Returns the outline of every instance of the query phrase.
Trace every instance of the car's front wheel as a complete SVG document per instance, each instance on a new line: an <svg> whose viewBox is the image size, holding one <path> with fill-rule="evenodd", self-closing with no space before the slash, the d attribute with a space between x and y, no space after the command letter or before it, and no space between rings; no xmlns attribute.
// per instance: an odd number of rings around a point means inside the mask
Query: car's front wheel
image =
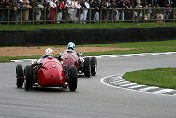
<svg viewBox="0 0 176 118"><path fill-rule="evenodd" d="M95 76L97 72L97 61L96 57L91 57L91 62L90 60L91 66L91 72L92 76Z"/></svg>
<svg viewBox="0 0 176 118"><path fill-rule="evenodd" d="M17 64L16 69L16 84L18 88L22 88L22 87L24 80L24 76L22 66L21 64Z"/></svg>
<svg viewBox="0 0 176 118"><path fill-rule="evenodd" d="M84 59L83 68L84 75L87 77L90 77L91 70L90 59L91 58L87 57Z"/></svg>
<svg viewBox="0 0 176 118"><path fill-rule="evenodd" d="M75 91L77 88L78 78L77 74L77 70L75 66L73 64L71 67L70 65L69 72L69 86L68 86L70 91Z"/></svg>
<svg viewBox="0 0 176 118"><path fill-rule="evenodd" d="M28 65L27 65L24 70L25 77L24 81L25 79L24 83L26 92L27 91L30 90L32 88L33 84L33 70L32 66Z"/></svg>

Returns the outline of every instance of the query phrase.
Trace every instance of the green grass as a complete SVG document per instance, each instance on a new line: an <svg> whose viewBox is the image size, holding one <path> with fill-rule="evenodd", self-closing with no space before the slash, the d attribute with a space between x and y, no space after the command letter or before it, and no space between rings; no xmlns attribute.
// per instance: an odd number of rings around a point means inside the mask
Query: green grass
<svg viewBox="0 0 176 118"><path fill-rule="evenodd" d="M18 56L14 57L8 56L0 57L0 62L10 62L11 60L24 59L37 59L42 55L34 55L32 56Z"/></svg>
<svg viewBox="0 0 176 118"><path fill-rule="evenodd" d="M89 29L106 28L112 28L110 29L115 28L145 28L162 27L176 27L176 23L161 23L152 22L148 23L137 23L139 24L135 23L105 23L89 24L49 24L43 25L45 24L37 25L0 25L0 30L27 30L44 29Z"/></svg>
<svg viewBox="0 0 176 118"><path fill-rule="evenodd" d="M176 50L176 40L170 40L168 41L164 41L148 42L142 42L128 43L124 43L108 44L99 44L85 45L88 46L95 46L104 47L113 46L123 48L135 48L131 50L122 50L114 51L100 52L86 53L86 55L100 55L104 54L108 55L115 54L131 54L142 53L146 53L163 52L175 52Z"/></svg>
<svg viewBox="0 0 176 118"><path fill-rule="evenodd" d="M111 46L123 48L133 48L135 49L127 50L118 50L103 52L95 52L83 53L83 56L88 56L88 55L92 56L99 55L106 55L123 54L129 54L146 53L163 52L176 52L176 40L170 40L168 41L164 41L148 42L143 42L127 43L123 43L107 44L97 44L81 45L75 45L78 47L106 47ZM13 59L17 59L32 58L38 58L41 56L37 55L35 56L26 56L8 57L0 57L0 62L7 62ZM54 47L63 47L63 45L54 45ZM45 47L46 46L41 46L43 47ZM41 47L40 46L36 46L39 47Z"/></svg>
<svg viewBox="0 0 176 118"><path fill-rule="evenodd" d="M126 80L137 83L142 84L153 86L159 86L157 87L167 88L176 89L176 68L157 68L155 69L151 69L136 71L132 72L128 72L122 77Z"/></svg>

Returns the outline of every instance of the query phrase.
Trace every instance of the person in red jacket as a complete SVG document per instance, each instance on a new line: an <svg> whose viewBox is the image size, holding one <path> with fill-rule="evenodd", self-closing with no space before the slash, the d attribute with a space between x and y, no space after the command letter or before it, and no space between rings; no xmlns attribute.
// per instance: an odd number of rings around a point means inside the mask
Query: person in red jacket
<svg viewBox="0 0 176 118"><path fill-rule="evenodd" d="M50 11L50 16L51 24L54 24L55 16L55 12L57 5L56 7L56 3L55 0L52 0L50 3L51 10Z"/></svg>

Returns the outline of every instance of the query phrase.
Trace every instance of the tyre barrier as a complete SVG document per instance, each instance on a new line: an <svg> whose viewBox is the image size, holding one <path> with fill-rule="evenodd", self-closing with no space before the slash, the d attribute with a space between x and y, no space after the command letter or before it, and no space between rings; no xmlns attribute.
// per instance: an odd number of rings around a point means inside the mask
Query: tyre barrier
<svg viewBox="0 0 176 118"><path fill-rule="evenodd" d="M28 31L24 30L8 31L4 30L0 30L0 35L1 39L0 42L0 46L24 46L43 45L64 45L71 41L72 41L76 44L98 44L96 43L103 44L109 43L128 42L137 42L156 41L175 40L176 38L176 28L174 27L168 27L166 28L162 27L160 28L128 28L108 29L57 29L53 30L47 29L40 29Z"/></svg>

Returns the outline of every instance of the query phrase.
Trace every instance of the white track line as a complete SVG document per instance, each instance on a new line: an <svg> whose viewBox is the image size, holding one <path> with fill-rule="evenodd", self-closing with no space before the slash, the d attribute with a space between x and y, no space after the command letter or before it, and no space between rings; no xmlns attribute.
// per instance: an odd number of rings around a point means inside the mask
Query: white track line
<svg viewBox="0 0 176 118"><path fill-rule="evenodd" d="M146 87L148 88L139 89L139 91L143 91L143 92L154 89L158 88L160 87Z"/></svg>
<svg viewBox="0 0 176 118"><path fill-rule="evenodd" d="M160 90L152 93L158 94L167 93L168 92L172 92L176 90L170 89L162 89L164 90Z"/></svg>
<svg viewBox="0 0 176 118"><path fill-rule="evenodd" d="M103 78L99 81L102 81L100 82L106 85L114 88L118 88L131 91L136 92L140 92L144 93L157 95L168 96L176 96L176 94L171 95L167 94L161 94L163 93L162 91L160 95L160 93L154 92L146 92L147 88L150 90L152 88L150 87L145 86L147 85L139 85L127 88L126 88L119 86L112 85L109 83L104 82L105 79L116 76L117 77L119 77L119 76L120 75L111 75L113 76L108 76ZM132 88L144 87L144 86L148 87L145 89L145 92L143 88L143 91L140 91L140 88L139 90L131 89ZM160 88L158 87L152 87L153 89L156 88ZM169 90L169 92L172 91L170 89L166 91L168 92ZM122 76L120 76L120 78L122 78ZM165 90L164 88L163 91ZM126 82L128 82L127 80Z"/></svg>
<svg viewBox="0 0 176 118"><path fill-rule="evenodd" d="M112 55L109 57L118 57L118 55Z"/></svg>
<svg viewBox="0 0 176 118"><path fill-rule="evenodd" d="M120 80L116 81L112 81L114 82L109 81L109 83L116 83L126 81L124 80Z"/></svg>
<svg viewBox="0 0 176 118"><path fill-rule="evenodd" d="M123 87L131 85L136 85L138 83L128 83L130 84L119 85Z"/></svg>
<svg viewBox="0 0 176 118"><path fill-rule="evenodd" d="M129 81L125 81L123 82L115 83L115 85L118 85L122 84L129 83Z"/></svg>
<svg viewBox="0 0 176 118"><path fill-rule="evenodd" d="M135 85L137 86L128 87L131 89L142 87L147 86L145 85Z"/></svg>
<svg viewBox="0 0 176 118"><path fill-rule="evenodd" d="M106 55L94 56L97 58L112 57L124 57L137 56L142 56L151 55L155 56L160 55L165 55L176 54L176 52L164 52L162 53L147 53L133 54L119 55ZM24 59L20 60L10 60L13 62L24 62L24 61ZM30 59L29 59L25 60L26 61L28 61L29 60L30 62ZM91 56L85 56L88 57L93 57Z"/></svg>

